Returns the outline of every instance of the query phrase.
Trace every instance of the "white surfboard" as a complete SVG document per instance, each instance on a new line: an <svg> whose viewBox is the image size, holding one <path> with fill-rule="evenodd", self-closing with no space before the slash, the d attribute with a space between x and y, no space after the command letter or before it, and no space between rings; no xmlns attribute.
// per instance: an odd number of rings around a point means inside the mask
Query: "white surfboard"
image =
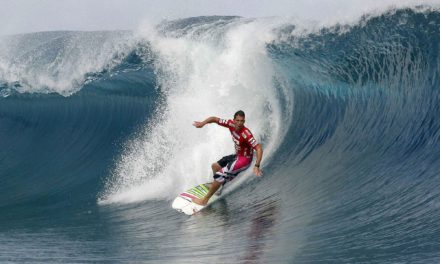
<svg viewBox="0 0 440 264"><path fill-rule="evenodd" d="M192 199L197 198L202 198L208 193L209 189L209 183L200 184L182 193L177 197L174 200L172 204L172 208L176 209L177 211L182 212L188 215L192 215L200 211L208 205L217 199L217 195L213 195L206 206L199 205L193 202L192 203Z"/></svg>

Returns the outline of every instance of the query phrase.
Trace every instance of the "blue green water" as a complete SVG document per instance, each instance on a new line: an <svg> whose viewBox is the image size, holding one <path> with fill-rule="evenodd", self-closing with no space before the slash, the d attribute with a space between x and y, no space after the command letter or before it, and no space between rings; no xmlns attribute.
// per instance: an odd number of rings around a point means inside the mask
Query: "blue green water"
<svg viewBox="0 0 440 264"><path fill-rule="evenodd" d="M284 22L262 29L267 20L252 20L235 17L200 17L169 22L158 26L157 32L139 36L131 32L49 32L3 37L0 59L0 262L25 263L438 263L440 259L440 190L440 143L439 65L440 13L434 10L401 9L366 18L353 25L328 28L299 35L297 25ZM248 171L232 191L197 215L188 217L171 209L172 198L187 187L209 179L210 164L233 149L226 131L214 126L197 131L190 122L215 114L228 119L238 108L247 112L247 124L265 148L264 177L256 178ZM258 35L261 26L261 35L271 32L270 40Z"/></svg>

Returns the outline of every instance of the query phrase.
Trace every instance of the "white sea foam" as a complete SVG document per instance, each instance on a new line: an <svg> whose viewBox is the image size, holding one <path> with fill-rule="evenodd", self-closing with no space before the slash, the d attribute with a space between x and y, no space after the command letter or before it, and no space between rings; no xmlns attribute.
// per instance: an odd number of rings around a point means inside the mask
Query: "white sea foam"
<svg viewBox="0 0 440 264"><path fill-rule="evenodd" d="M227 130L214 124L208 125L201 129L197 129L191 125L194 120L202 120L212 115L224 118L231 118L236 110L243 109L247 116L246 124L260 141L264 138L265 160L269 157L283 137L283 129L290 118L291 109L281 109L278 94L284 94L284 98L289 98L286 90L278 91L273 87L275 75L272 63L266 53L265 44L273 38L271 29L275 26L263 21L248 22L244 23L239 22L224 32L222 28L201 37L190 35L179 38L160 37L150 31L140 33L145 34L159 58L157 65L159 82L165 95L164 109L156 116L155 120L147 125L143 134L131 142L117 164L114 177L101 200L102 203L123 203L154 199L169 199L187 188L212 179L210 164L223 156L234 152L233 143ZM292 108L288 102L285 107Z"/></svg>
<svg viewBox="0 0 440 264"><path fill-rule="evenodd" d="M87 74L93 74L112 67L118 65L122 60L133 48L135 41L128 33L120 32L47 32L4 38L0 42L0 81L10 83L16 83L20 85L13 88L19 92L40 93L49 93L53 92L68 96L80 90L87 79Z"/></svg>

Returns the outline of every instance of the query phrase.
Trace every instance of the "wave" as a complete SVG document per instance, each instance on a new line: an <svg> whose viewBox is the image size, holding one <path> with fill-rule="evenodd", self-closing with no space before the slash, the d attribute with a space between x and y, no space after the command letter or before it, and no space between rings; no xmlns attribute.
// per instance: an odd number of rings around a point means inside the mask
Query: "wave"
<svg viewBox="0 0 440 264"><path fill-rule="evenodd" d="M142 69L142 65L149 65L151 58L147 46L138 43L131 33L126 31L102 32L72 32L60 31L58 32L44 32L4 37L0 39L0 86L3 96L7 96L10 92L49 93L55 92L64 96L68 96L80 90L86 84L94 80L101 75L106 73L108 75L117 74L119 69L124 71Z"/></svg>
<svg viewBox="0 0 440 264"><path fill-rule="evenodd" d="M235 17L200 17L167 22L155 28L138 32L53 32L16 36L1 40L15 56L0 55L0 175L4 175L0 189L0 205L5 208L51 198L62 204L73 201L77 204L96 203L108 205L169 200L182 190L197 183L210 180L210 163L234 150L227 133L214 125L198 130L191 126L192 122L213 115L229 118L239 108L246 112L248 126L264 146L264 178L255 181L250 172L243 174L239 192L249 196L232 195L242 205L272 203L274 232L281 232L280 243L298 243L304 249L293 252L287 258L310 263L331 255L342 262L361 261L429 261L435 259L437 234L432 232L438 225L438 155L440 132L439 111L439 65L440 13L435 9L393 9L376 16L368 16L351 25L340 25L304 31L303 27L284 19L247 19ZM362 247L382 253L367 260L362 255ZM302 236L298 235L292 227L300 227ZM402 255L399 249L408 248L408 252ZM275 242L274 248L283 248Z"/></svg>
<svg viewBox="0 0 440 264"><path fill-rule="evenodd" d="M90 199L90 195L85 195L78 190L88 190L92 193L96 192L101 184L100 178L106 176L116 155L122 151L124 141L140 128L141 124L149 119L156 106L156 99L159 95L155 87L155 79L152 70L146 68L142 70L124 71L116 75L102 77L82 86L82 90L68 97L53 93L28 93L10 92L7 97L0 99L0 152L2 183L2 193L0 197L0 205L2 206L38 200L42 197L62 196L65 200L67 193L79 200Z"/></svg>

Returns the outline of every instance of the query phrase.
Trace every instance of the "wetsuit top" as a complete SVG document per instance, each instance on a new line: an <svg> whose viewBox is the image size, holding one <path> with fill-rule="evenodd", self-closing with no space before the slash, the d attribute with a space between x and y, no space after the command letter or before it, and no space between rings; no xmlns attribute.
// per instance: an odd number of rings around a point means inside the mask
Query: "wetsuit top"
<svg viewBox="0 0 440 264"><path fill-rule="evenodd" d="M252 160L253 155L253 151L259 144L253 136L251 132L248 128L244 127L239 131L235 132L235 123L233 120L219 119L218 125L225 127L229 129L234 142L236 151L236 155L245 157Z"/></svg>

